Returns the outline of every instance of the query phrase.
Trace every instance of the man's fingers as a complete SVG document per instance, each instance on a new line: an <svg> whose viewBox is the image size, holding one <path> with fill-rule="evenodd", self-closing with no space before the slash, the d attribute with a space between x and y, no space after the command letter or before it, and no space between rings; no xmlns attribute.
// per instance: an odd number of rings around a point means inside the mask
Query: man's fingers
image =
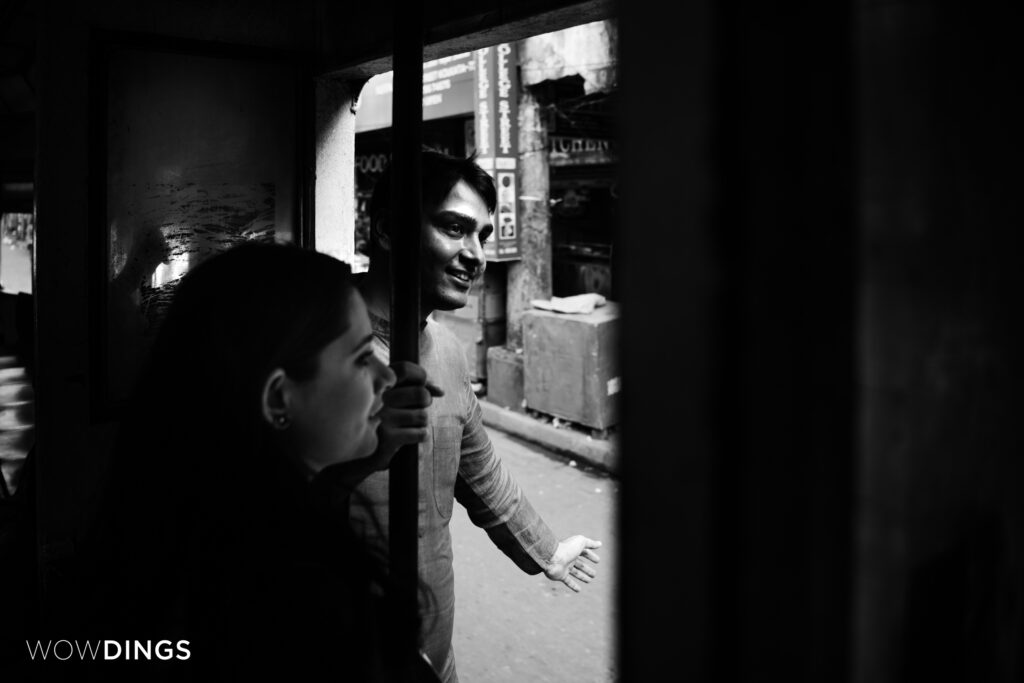
<svg viewBox="0 0 1024 683"><path fill-rule="evenodd" d="M592 579L593 575L586 572L581 569L575 567L570 570L570 574L577 579L585 583L590 583Z"/></svg>
<svg viewBox="0 0 1024 683"><path fill-rule="evenodd" d="M426 371L420 366L414 363L406 361L396 361L390 364L396 376L396 386L401 386L405 384L423 384L426 380Z"/></svg>
<svg viewBox="0 0 1024 683"><path fill-rule="evenodd" d="M431 395L439 397L444 395L444 391L437 385L430 381L425 370L417 364L406 361L397 361L391 365L396 377L395 387L412 386L425 386Z"/></svg>
<svg viewBox="0 0 1024 683"><path fill-rule="evenodd" d="M426 411L421 409L405 409L384 407L380 412L381 424L382 429L414 427L426 427L429 423L429 418Z"/></svg>
<svg viewBox="0 0 1024 683"><path fill-rule="evenodd" d="M445 392L434 384L428 382L422 385L412 384L394 387L384 392L382 399L385 405L402 408L424 408L430 406L434 397L444 396Z"/></svg>
<svg viewBox="0 0 1024 683"><path fill-rule="evenodd" d="M386 429L382 428L385 433L385 440L392 444L404 445L425 442L428 437L428 429L424 427L414 427L398 428L390 427Z"/></svg>
<svg viewBox="0 0 1024 683"><path fill-rule="evenodd" d="M581 561L577 561L574 565L574 569L579 572L585 574L590 577L596 577L596 571L591 567Z"/></svg>
<svg viewBox="0 0 1024 683"><path fill-rule="evenodd" d="M416 409L428 407L432 402L432 397L428 389L423 386L404 386L391 389L383 393L382 400L385 406L393 408L406 409Z"/></svg>
<svg viewBox="0 0 1024 683"><path fill-rule="evenodd" d="M562 581L566 586L575 592L580 593L580 586L571 578L568 576Z"/></svg>
<svg viewBox="0 0 1024 683"><path fill-rule="evenodd" d="M595 563L599 563L600 559L598 555L592 551L588 549L584 549L581 553L581 557L584 557L591 561Z"/></svg>

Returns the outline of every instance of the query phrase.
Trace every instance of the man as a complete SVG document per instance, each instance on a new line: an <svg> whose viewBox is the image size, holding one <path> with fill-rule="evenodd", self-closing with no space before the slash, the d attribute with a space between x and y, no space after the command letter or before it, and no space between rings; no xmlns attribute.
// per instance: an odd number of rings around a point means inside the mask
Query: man
<svg viewBox="0 0 1024 683"><path fill-rule="evenodd" d="M463 348L451 332L426 317L435 310L453 310L466 306L470 289L486 268L482 244L492 235L496 195L493 179L471 159L459 159L429 150L422 156L423 196L421 255L421 305L420 364L440 391L428 384L432 399L420 385L420 403L401 377L381 413L380 452L389 452L409 439L410 431L424 427L420 447L419 552L420 576L429 594L421 605L423 649L446 683L458 681L451 644L454 610L454 585L449 525L455 498L466 507L472 522L486 531L493 542L527 574L541 573L577 591L596 574L584 560L599 562L593 550L601 544L578 534L559 542L534 509L496 455L482 423L481 408L471 388ZM371 202L371 267L360 285L374 327L375 350L388 360L390 295L389 256L391 248L390 203L390 175L387 170L377 183ZM387 553L388 509L388 472L375 473L356 489L351 517L354 529L374 548ZM429 404L426 426L421 423L423 403Z"/></svg>

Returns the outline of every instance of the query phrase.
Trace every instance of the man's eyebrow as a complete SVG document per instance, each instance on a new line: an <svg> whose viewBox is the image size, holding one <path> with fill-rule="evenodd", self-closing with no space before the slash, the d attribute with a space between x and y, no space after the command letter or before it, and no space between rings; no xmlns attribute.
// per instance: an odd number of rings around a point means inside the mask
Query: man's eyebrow
<svg viewBox="0 0 1024 683"><path fill-rule="evenodd" d="M359 350L365 345L372 342L374 334L370 333L359 342L355 345L354 349Z"/></svg>
<svg viewBox="0 0 1024 683"><path fill-rule="evenodd" d="M454 220L465 223L474 224L476 223L475 219L471 216L451 209L448 209L437 212L434 216L434 220Z"/></svg>
<svg viewBox="0 0 1024 683"><path fill-rule="evenodd" d="M479 225L473 217L451 209L447 209L439 212L433 216L434 222L445 221L450 221L459 223L465 226L469 226L476 227L482 233L488 234L494 230L494 225L490 222Z"/></svg>

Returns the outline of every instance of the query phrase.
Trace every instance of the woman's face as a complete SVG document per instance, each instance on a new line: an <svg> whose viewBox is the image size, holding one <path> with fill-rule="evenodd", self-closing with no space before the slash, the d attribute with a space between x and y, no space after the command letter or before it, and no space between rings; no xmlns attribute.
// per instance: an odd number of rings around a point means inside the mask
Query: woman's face
<svg viewBox="0 0 1024 683"><path fill-rule="evenodd" d="M365 305L360 295L354 289L345 308L347 320L346 331L322 349L318 355L316 374L309 380L291 383L288 413L292 423L287 435L296 453L315 473L328 465L354 460L372 455L377 446L378 413L382 407L382 393L395 383L395 374L372 351L372 330Z"/></svg>

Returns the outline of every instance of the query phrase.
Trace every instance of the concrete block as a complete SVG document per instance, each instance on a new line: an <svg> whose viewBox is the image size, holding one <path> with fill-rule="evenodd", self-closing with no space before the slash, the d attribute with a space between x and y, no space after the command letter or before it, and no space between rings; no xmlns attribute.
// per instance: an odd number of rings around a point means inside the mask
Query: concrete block
<svg viewBox="0 0 1024 683"><path fill-rule="evenodd" d="M615 304L609 303L589 314L563 314L533 309L523 314L524 360L524 396L529 408L597 429L605 429L617 422L616 400L620 385L617 363L617 336L618 314Z"/></svg>
<svg viewBox="0 0 1024 683"><path fill-rule="evenodd" d="M502 346L496 346L488 349L487 354L487 397L490 402L502 407L521 412L524 398L523 355Z"/></svg>
<svg viewBox="0 0 1024 683"><path fill-rule="evenodd" d="M620 474L620 458L617 440L613 438L608 440L593 438L571 429L560 429L533 418L526 414L515 412L495 405L487 399L480 401L484 424L489 427L499 429L559 454L583 461L589 465L601 468L613 474Z"/></svg>

